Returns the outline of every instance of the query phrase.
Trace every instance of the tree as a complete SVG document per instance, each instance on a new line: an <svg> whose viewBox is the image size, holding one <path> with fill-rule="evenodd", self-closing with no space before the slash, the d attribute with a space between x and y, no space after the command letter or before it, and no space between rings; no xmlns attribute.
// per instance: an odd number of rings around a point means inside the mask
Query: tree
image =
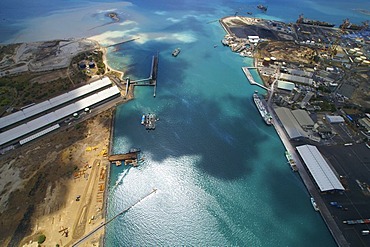
<svg viewBox="0 0 370 247"><path fill-rule="evenodd" d="M42 234L40 235L39 235L38 239L38 243L41 244L45 242L46 238L47 237L43 234Z"/></svg>

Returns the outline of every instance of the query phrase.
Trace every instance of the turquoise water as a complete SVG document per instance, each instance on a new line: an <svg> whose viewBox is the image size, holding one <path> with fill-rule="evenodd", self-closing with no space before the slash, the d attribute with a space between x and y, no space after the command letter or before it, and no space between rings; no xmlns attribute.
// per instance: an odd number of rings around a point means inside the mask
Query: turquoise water
<svg viewBox="0 0 370 247"><path fill-rule="evenodd" d="M369 9L368 1L352 1L349 7L346 1L306 1L281 0L277 1L195 1L135 1L131 3L94 1L48 1L40 0L31 4L26 1L3 0L0 4L0 27L3 32L0 41L5 43L71 37L93 37L105 45L140 36L139 40L121 46L116 50L109 50L108 58L111 66L126 71L126 75L134 79L148 77L150 70L151 56L158 51L160 55L157 97L153 98L152 88L135 88L135 100L117 108L114 135L114 153L126 152L132 147L140 147L145 161L137 168L118 167L112 166L108 202L108 219L154 189L158 190L106 227L106 246L166 246L170 245L223 246L336 246L321 217L312 208L308 194L298 175L291 171L284 156L284 148L273 128L265 125L251 100L254 89L264 93L262 89L249 85L241 69L242 66L252 66L252 60L233 53L219 42L225 33L217 22L208 22L236 13L242 14L251 11L258 17L294 21L301 12L311 18L319 18L338 24L347 16L353 21L359 23L369 18L353 10L357 8ZM141 115L150 112L156 113L160 119L155 130L148 132L140 125ZM122 23L105 25L111 21L104 15L110 11L116 11L122 19ZM269 8L265 15L254 7L260 3L266 4ZM14 2L33 11L14 11ZM182 50L178 57L172 57L171 53L178 46Z"/></svg>

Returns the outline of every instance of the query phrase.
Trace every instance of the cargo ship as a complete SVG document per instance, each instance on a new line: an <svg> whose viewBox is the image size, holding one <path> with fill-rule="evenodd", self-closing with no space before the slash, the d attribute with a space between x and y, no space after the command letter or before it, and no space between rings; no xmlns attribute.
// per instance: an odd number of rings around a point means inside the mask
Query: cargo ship
<svg viewBox="0 0 370 247"><path fill-rule="evenodd" d="M368 22L364 22L364 25L359 25L351 23L348 18L343 21L343 23L338 27L341 29L358 30L367 29L368 25Z"/></svg>
<svg viewBox="0 0 370 247"><path fill-rule="evenodd" d="M296 23L301 24L312 25L326 27L333 27L336 25L334 24L323 21L308 19L303 17L303 15L300 15L296 22Z"/></svg>
<svg viewBox="0 0 370 247"><path fill-rule="evenodd" d="M180 48L176 48L172 53L172 56L176 57L180 52L181 51Z"/></svg>
<svg viewBox="0 0 370 247"><path fill-rule="evenodd" d="M315 211L319 211L319 209L316 202L315 201L313 197L311 197L310 201L311 199L311 203Z"/></svg>
<svg viewBox="0 0 370 247"><path fill-rule="evenodd" d="M267 6L265 6L261 4L256 6L258 7L257 8L263 11L264 12L268 11L267 10Z"/></svg>
<svg viewBox="0 0 370 247"><path fill-rule="evenodd" d="M272 123L272 116L268 113L259 96L257 92L256 91L253 95L253 99L256 106L260 114L267 125L271 125Z"/></svg>
<svg viewBox="0 0 370 247"><path fill-rule="evenodd" d="M290 165L292 170L294 171L298 171L298 169L294 160L292 156L289 152L290 151L285 151L285 155Z"/></svg>

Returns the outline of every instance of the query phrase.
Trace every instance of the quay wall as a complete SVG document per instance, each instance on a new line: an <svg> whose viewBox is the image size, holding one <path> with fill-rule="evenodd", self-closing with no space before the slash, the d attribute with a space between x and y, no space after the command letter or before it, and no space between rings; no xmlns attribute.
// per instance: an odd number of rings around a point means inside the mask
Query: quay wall
<svg viewBox="0 0 370 247"><path fill-rule="evenodd" d="M313 181L305 168L305 165L301 161L298 154L295 149L295 147L291 144L289 139L283 128L281 123L274 110L269 104L268 109L274 120L273 125L281 141L285 147L291 154L295 161L298 169L298 172L306 188L309 193L314 199L318 206L320 210L319 211L324 221L337 245L341 247L348 247L350 246L331 214L325 203L322 198L320 193L317 188L315 182Z"/></svg>

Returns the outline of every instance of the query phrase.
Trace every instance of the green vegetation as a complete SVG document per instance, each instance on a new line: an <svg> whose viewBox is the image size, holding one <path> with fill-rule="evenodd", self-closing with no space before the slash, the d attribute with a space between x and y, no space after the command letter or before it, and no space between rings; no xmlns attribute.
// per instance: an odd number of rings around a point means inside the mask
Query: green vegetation
<svg viewBox="0 0 370 247"><path fill-rule="evenodd" d="M36 103L57 95L61 93L69 90L73 85L68 78L59 78L50 82L41 83L35 82L31 82L32 80L41 76L46 75L54 72L44 73L32 73L28 72L13 76L6 76L1 78L0 83L0 112L4 111L7 106L11 106L15 108L19 108L27 105L32 103Z"/></svg>
<svg viewBox="0 0 370 247"><path fill-rule="evenodd" d="M329 88L322 85L321 84L318 88L319 91L326 93L330 93L331 92Z"/></svg>
<svg viewBox="0 0 370 247"><path fill-rule="evenodd" d="M47 237L43 234L42 234L38 236L38 244L41 244L45 242L46 238Z"/></svg>
<svg viewBox="0 0 370 247"><path fill-rule="evenodd" d="M321 106L321 111L326 111L335 112L337 110L334 104L325 101L319 104L320 108Z"/></svg>
<svg viewBox="0 0 370 247"><path fill-rule="evenodd" d="M1 60L6 56L10 54L14 54L15 50L20 44L11 44L7 45L1 45L0 48L0 60Z"/></svg>
<svg viewBox="0 0 370 247"><path fill-rule="evenodd" d="M103 75L105 72L105 65L103 62L103 53L100 51L95 51L88 54L86 53L82 53L77 56L73 58L72 63L74 69L78 75L83 77L85 80L95 74L99 75ZM80 69L79 67L79 63L84 60L87 61L94 61L96 65L96 68L90 69L89 70L85 69Z"/></svg>
<svg viewBox="0 0 370 247"><path fill-rule="evenodd" d="M87 54L82 53L73 58L71 65L68 70L64 69L52 71L35 73L27 72L15 75L2 77L0 81L0 115L9 107L20 108L33 103L37 103L45 100L70 90L76 86L81 82L87 81L94 74L105 74L105 65L103 62L103 53L99 51ZM81 60L94 61L97 67L89 70L89 74L86 70L79 69L78 64ZM0 46L0 54L11 54L18 45L10 45L8 46ZM70 77L60 77L61 73L65 75L69 73ZM49 82L48 80L43 78L52 78Z"/></svg>

